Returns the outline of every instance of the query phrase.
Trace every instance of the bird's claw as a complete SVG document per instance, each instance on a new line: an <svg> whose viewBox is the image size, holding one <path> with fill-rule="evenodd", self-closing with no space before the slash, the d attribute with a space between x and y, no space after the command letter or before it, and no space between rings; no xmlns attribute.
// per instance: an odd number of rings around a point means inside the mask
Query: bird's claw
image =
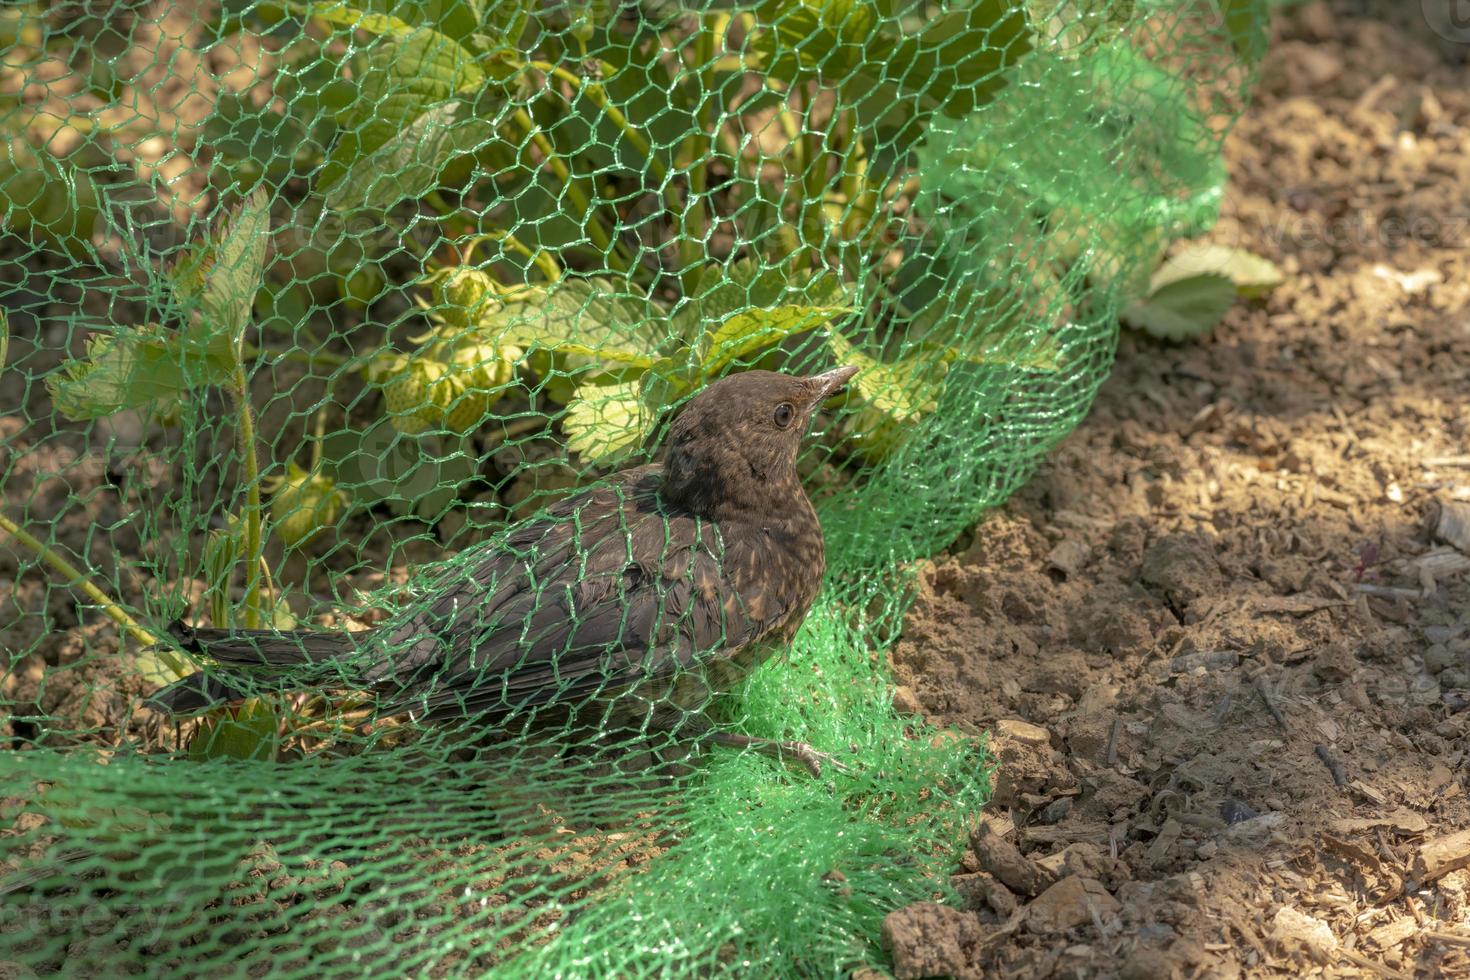
<svg viewBox="0 0 1470 980"><path fill-rule="evenodd" d="M779 749L783 753L788 753L801 763L813 777L820 777L823 773L823 765L829 766L834 770L845 775L852 775L854 770L831 754L819 751L806 743L794 742L780 743Z"/></svg>

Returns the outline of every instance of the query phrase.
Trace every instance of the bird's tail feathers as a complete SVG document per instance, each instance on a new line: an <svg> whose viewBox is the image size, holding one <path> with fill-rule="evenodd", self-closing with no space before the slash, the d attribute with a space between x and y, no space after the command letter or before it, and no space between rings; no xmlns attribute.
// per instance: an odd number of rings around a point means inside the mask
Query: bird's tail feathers
<svg viewBox="0 0 1470 980"><path fill-rule="evenodd" d="M191 627L177 620L168 627L168 633L183 651L211 658L221 669L196 672L154 693L145 702L146 707L172 714L193 714L224 702L241 699L254 689L284 690L323 684L351 687L344 659L357 649L357 638L348 632L249 630Z"/></svg>

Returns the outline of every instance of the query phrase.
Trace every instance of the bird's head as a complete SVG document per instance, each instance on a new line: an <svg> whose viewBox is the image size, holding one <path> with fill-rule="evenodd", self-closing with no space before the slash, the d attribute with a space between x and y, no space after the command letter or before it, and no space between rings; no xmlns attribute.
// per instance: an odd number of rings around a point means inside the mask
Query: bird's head
<svg viewBox="0 0 1470 980"><path fill-rule="evenodd" d="M795 463L801 442L823 400L842 389L857 372L856 367L842 367L815 376L802 377L767 371L746 371L715 381L693 398L671 424L666 442L664 497L713 518L723 511L761 506L766 498L793 493L800 487Z"/></svg>

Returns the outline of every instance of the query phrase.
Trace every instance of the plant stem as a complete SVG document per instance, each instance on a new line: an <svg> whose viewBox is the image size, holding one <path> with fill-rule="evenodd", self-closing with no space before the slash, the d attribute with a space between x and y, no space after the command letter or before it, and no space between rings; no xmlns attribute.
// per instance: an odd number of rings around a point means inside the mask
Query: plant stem
<svg viewBox="0 0 1470 980"><path fill-rule="evenodd" d="M565 162L555 151L550 142L537 126L524 108L518 108L514 115L515 121L539 150L545 163L565 189L572 204L586 224L588 234L596 248L620 264L620 271L629 271L632 262L616 248L614 235L594 208L589 188L592 184L588 178L574 178Z"/></svg>
<svg viewBox="0 0 1470 980"><path fill-rule="evenodd" d="M815 90L806 94L803 118L805 168L802 173L802 194L799 229L813 269L820 268L823 243L826 237L823 209L827 182L827 156L825 152L828 134L815 130Z"/></svg>
<svg viewBox="0 0 1470 980"><path fill-rule="evenodd" d="M50 547L0 513L0 527L66 579L68 588L77 588L94 601L109 618L144 646L158 645L158 638L139 624L112 599L74 566ZM157 655L180 679L190 672L189 667L171 653L160 650Z"/></svg>
<svg viewBox="0 0 1470 980"><path fill-rule="evenodd" d="M237 365L234 389L238 418L238 434L246 489L244 559L247 573L245 602L243 619L246 628L259 628L261 612L261 585L260 564L262 557L261 497L258 461L255 444L255 425L248 395L248 383L243 364Z"/></svg>
<svg viewBox="0 0 1470 980"><path fill-rule="evenodd" d="M842 230L844 244L857 242L869 231L877 205L877 195L869 182L869 162L855 113L847 109L843 114L847 136L842 147L839 189L845 203Z"/></svg>
<svg viewBox="0 0 1470 980"><path fill-rule="evenodd" d="M694 68L699 74L702 98L696 110L698 129L685 140L689 168L687 198L680 215L679 261L684 295L690 295L708 259L705 247L705 236L708 230L709 216L706 196L708 184L707 166L715 132L719 124L720 114L716 98L715 63L724 46L731 19L729 13L715 13L707 16L703 29L697 33L693 47Z"/></svg>
<svg viewBox="0 0 1470 980"><path fill-rule="evenodd" d="M651 146L645 137L630 124L626 116L607 99L605 90L600 84L587 81L566 69L549 62L537 60L519 66L533 68L565 83L577 93L587 96L609 121L620 130L624 137L645 160L656 181L661 187L666 205L672 213L679 213L680 207L676 192L669 180L668 168L652 152ZM612 66L599 61L600 70L609 73L613 71ZM632 271L632 262L628 258L621 271Z"/></svg>
<svg viewBox="0 0 1470 980"><path fill-rule="evenodd" d="M564 68L544 61L531 61L529 66L563 81L575 91L587 96L611 123L618 128L636 151L645 158L659 183L665 183L669 175L666 166L652 154L649 142L636 128L632 127L625 115L607 99L606 93L601 84L587 81ZM613 72L612 66L599 62L601 70L609 74Z"/></svg>

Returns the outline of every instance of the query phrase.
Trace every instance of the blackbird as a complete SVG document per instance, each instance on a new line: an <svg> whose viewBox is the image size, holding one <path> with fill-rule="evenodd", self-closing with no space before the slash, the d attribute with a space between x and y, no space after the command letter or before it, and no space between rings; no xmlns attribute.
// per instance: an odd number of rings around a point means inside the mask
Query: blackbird
<svg viewBox="0 0 1470 980"><path fill-rule="evenodd" d="M602 727L629 726L792 757L816 774L831 758L802 743L761 740L717 731L702 712L714 694L726 691L792 638L817 596L826 561L821 527L795 467L800 444L819 405L855 375L857 368L843 367L810 377L751 370L716 381L692 399L670 425L662 462L628 469L558 502L503 534L462 554L433 580L419 603L366 632L232 630L170 626L182 650L211 657L218 668L178 681L149 698L151 708L184 715L240 696L245 677L274 690L332 687L371 692L380 716L403 714L428 723L576 717Z"/></svg>

